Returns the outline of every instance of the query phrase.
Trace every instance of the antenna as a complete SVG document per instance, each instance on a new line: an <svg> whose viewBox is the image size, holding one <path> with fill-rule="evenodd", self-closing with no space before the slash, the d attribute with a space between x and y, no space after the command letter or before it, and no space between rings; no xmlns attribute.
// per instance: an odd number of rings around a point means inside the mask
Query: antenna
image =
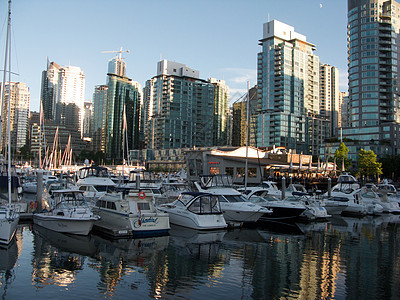
<svg viewBox="0 0 400 300"><path fill-rule="evenodd" d="M123 47L121 47L120 50L112 51L101 51L101 53L119 53L118 58L121 59L122 59L121 56L123 52L129 53L131 51L129 50L123 50Z"/></svg>

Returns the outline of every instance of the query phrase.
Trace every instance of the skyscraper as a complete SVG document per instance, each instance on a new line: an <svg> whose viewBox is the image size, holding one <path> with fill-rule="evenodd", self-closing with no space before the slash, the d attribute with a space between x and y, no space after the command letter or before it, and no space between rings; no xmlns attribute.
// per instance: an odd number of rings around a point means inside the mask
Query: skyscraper
<svg viewBox="0 0 400 300"><path fill-rule="evenodd" d="M228 89L223 81L213 79L205 80L199 78L199 71L190 68L183 64L162 59L157 65L157 75L146 82L144 93L144 116L146 123L146 135L147 148L158 149L188 148L193 147L211 146L216 143L225 145L229 143L228 132Z"/></svg>
<svg viewBox="0 0 400 300"><path fill-rule="evenodd" d="M56 103L58 88L59 73L61 69L59 65L54 62L47 62L47 69L42 72L41 93L41 102L43 113L44 118L50 120L54 120L55 116Z"/></svg>
<svg viewBox="0 0 400 300"><path fill-rule="evenodd" d="M122 160L123 158L127 158L127 150L138 149L139 145L139 127L140 105L140 96L139 87L137 83L133 81L125 75L126 65L122 58L117 56L109 61L108 70L113 73L108 73L107 84L108 88L107 93L107 102L105 135L106 141L106 155L108 159Z"/></svg>
<svg viewBox="0 0 400 300"><path fill-rule="evenodd" d="M305 36L295 32L293 27L278 21L274 20L263 25L263 38L259 41L263 51L258 54L258 78L257 82L260 105L257 120L257 145L262 147L277 146L284 146L306 153L318 153L318 144L314 143L313 135L316 131L325 134L324 128L328 125L328 121L319 117L320 110L319 93L319 70L320 64L319 57L314 54L315 46L307 41ZM312 126L322 126L322 129ZM322 136L322 140L326 137Z"/></svg>
<svg viewBox="0 0 400 300"><path fill-rule="evenodd" d="M339 72L337 68L327 64L321 64L320 69L320 115L327 117L330 123L330 136L337 136L337 132L339 124L340 99L339 84Z"/></svg>
<svg viewBox="0 0 400 300"><path fill-rule="evenodd" d="M26 144L28 136L28 126L29 124L28 119L29 115L30 95L29 89L24 82L11 82L10 84L6 82L3 106L3 111L4 113L2 133L1 148L5 147L7 139L8 117L10 119L11 148L17 151ZM8 104L11 100L11 112L8 111ZM0 95L4 86L1 82Z"/></svg>
<svg viewBox="0 0 400 300"><path fill-rule="evenodd" d="M349 111L350 127L343 128L343 136L355 140L371 149L378 155L390 154L394 155L399 154L400 126L399 77L399 56L398 37L400 25L400 5L397 1L387 0L348 0L348 57L349 79Z"/></svg>
<svg viewBox="0 0 400 300"><path fill-rule="evenodd" d="M60 69L59 75L56 105L55 122L60 125L68 126L80 132L82 136L83 130L84 98L85 88L85 76L82 70L79 67L69 66Z"/></svg>
<svg viewBox="0 0 400 300"><path fill-rule="evenodd" d="M107 114L107 103L108 85L99 85L95 86L95 90L93 96L93 105L92 124L91 128L92 136L92 147L95 152L100 151L105 152L105 142L106 140L105 133Z"/></svg>

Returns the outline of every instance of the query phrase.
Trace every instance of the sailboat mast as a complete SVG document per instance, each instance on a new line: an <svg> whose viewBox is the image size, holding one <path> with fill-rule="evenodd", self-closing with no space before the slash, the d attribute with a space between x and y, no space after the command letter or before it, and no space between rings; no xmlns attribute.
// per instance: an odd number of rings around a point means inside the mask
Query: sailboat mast
<svg viewBox="0 0 400 300"><path fill-rule="evenodd" d="M249 136L249 128L250 110L250 103L249 86L249 82L247 82L247 101L246 105L247 109L246 131L246 152L245 171L245 191L247 190L248 178L248 154Z"/></svg>
<svg viewBox="0 0 400 300"><path fill-rule="evenodd" d="M2 88L1 105L0 127L0 143L3 144L2 141L3 127L4 105L3 107L5 96L5 89L6 77L8 65L8 54L9 46L8 48L10 31L11 21L11 0L9 0L8 3L8 19L7 26L6 39L5 56L3 74Z"/></svg>
<svg viewBox="0 0 400 300"><path fill-rule="evenodd" d="M9 90L8 99L8 115L7 113L8 119L7 124L8 144L8 202L10 206L11 204L11 133L10 135L11 130L10 126L11 112L11 74L10 70L11 66L11 43L9 39L6 48L8 45L9 49L9 56L8 54L9 63L8 86ZM8 25L7 23L7 35L9 38L9 34L11 25L11 0L9 0Z"/></svg>

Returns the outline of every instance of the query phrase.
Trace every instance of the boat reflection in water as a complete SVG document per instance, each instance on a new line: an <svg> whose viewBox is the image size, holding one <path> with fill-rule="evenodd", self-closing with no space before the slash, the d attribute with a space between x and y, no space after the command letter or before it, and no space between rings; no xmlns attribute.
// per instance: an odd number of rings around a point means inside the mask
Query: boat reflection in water
<svg viewBox="0 0 400 300"><path fill-rule="evenodd" d="M77 274L84 269L84 264L86 257L94 254L96 250L92 240L91 236L82 236L65 234L47 229L37 225L33 225L35 255L33 259L33 276L36 287L42 287L46 285L50 285L67 286L75 282Z"/></svg>
<svg viewBox="0 0 400 300"><path fill-rule="evenodd" d="M379 217L353 218L334 216L331 220L322 223L292 224L286 228L277 223L270 227L243 228L225 231L215 231L205 232L173 226L169 236L135 239L110 240L94 235L89 235L86 240L75 241L61 233L57 238L34 228L34 252L23 252L21 262L33 260L33 271L19 262L19 269L34 275L32 285L36 287L36 296L41 298L62 297L103 298L152 298L215 299L232 295L236 298L255 299L400 299L400 275L399 271L400 257L400 216L384 215ZM17 295L15 286L26 285L17 273L7 291L8 295ZM28 236L33 234L25 229L23 234Z"/></svg>

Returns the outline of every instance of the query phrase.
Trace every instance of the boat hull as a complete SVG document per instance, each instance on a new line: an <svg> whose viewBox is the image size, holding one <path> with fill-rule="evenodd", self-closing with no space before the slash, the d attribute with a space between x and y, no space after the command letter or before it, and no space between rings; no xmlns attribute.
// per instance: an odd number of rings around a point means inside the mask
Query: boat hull
<svg viewBox="0 0 400 300"><path fill-rule="evenodd" d="M88 235L92 229L96 218L63 218L58 216L50 215L43 213L38 213L33 215L33 223L43 227L57 232L74 234L83 235Z"/></svg>
<svg viewBox="0 0 400 300"><path fill-rule="evenodd" d="M122 213L107 209L101 208L96 208L96 214L100 215L100 220L96 221L95 226L106 228L113 228L117 229L121 232L126 230L126 235L141 236L153 236L167 234L170 228L169 219L168 214L152 213L144 213L140 216L135 215L131 214Z"/></svg>
<svg viewBox="0 0 400 300"><path fill-rule="evenodd" d="M0 221L0 244L7 245L13 240L16 230L19 220L19 215L15 217L10 219L5 218L1 218Z"/></svg>
<svg viewBox="0 0 400 300"><path fill-rule="evenodd" d="M269 214L264 214L260 219L260 221L265 220L288 220L294 219L300 216L305 210L305 208L291 208L287 207L267 206L263 206L273 211Z"/></svg>
<svg viewBox="0 0 400 300"><path fill-rule="evenodd" d="M186 211L180 211L168 210L163 207L163 211L169 214L170 222L173 224L197 230L210 230L223 229L227 227L223 214L196 214Z"/></svg>

